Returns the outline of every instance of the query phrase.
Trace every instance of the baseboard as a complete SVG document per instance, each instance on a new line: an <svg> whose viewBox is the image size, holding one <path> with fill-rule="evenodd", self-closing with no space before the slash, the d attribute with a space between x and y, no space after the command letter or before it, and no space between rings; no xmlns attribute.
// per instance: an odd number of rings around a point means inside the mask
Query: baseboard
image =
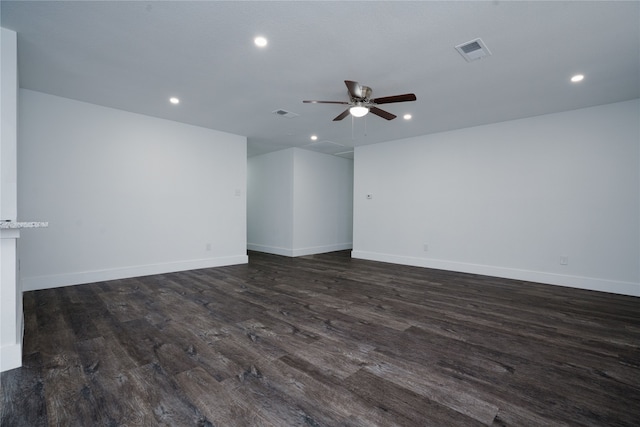
<svg viewBox="0 0 640 427"><path fill-rule="evenodd" d="M460 272L484 275L568 287L640 297L640 283L628 282L594 278L535 271L466 263L396 255L354 250L351 254L353 258L413 266Z"/></svg>
<svg viewBox="0 0 640 427"><path fill-rule="evenodd" d="M321 246L310 247L302 248L298 248L293 250L293 256L304 256L332 252L336 251L352 249L352 243L343 243L341 244L336 244Z"/></svg>
<svg viewBox="0 0 640 427"><path fill-rule="evenodd" d="M22 366L22 349L20 344L8 344L0 347L0 372L2 372L17 368Z"/></svg>
<svg viewBox="0 0 640 427"><path fill-rule="evenodd" d="M294 257L318 254L350 249L352 248L352 243L345 243L328 245L302 248L286 248L248 243L247 249L255 251L290 257Z"/></svg>
<svg viewBox="0 0 640 427"><path fill-rule="evenodd" d="M247 249L249 250L266 253L284 256L293 257L293 250L290 248L288 248L273 246L262 245L253 243L247 243Z"/></svg>
<svg viewBox="0 0 640 427"><path fill-rule="evenodd" d="M203 259L146 265L119 268L79 272L75 272L66 274L39 276L35 277L21 277L22 290L27 291L45 289L119 279L144 276L190 270L217 267L240 264L245 264L249 261L247 255L232 256Z"/></svg>

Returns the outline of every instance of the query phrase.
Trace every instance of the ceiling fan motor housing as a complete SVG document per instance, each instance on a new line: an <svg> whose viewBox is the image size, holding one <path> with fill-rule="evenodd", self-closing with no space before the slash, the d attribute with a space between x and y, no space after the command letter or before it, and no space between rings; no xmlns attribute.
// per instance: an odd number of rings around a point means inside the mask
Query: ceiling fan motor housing
<svg viewBox="0 0 640 427"><path fill-rule="evenodd" d="M360 86L360 97L359 95L360 100L367 101L371 98L372 93L372 89L370 87L366 86Z"/></svg>

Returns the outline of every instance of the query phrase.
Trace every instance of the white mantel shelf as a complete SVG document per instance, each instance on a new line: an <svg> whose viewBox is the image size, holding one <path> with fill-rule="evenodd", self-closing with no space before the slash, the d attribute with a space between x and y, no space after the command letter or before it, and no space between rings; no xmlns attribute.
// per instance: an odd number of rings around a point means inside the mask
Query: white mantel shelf
<svg viewBox="0 0 640 427"><path fill-rule="evenodd" d="M48 222L20 222L2 221L0 224L0 229L4 230L7 229L15 229L36 228L44 228L48 227Z"/></svg>

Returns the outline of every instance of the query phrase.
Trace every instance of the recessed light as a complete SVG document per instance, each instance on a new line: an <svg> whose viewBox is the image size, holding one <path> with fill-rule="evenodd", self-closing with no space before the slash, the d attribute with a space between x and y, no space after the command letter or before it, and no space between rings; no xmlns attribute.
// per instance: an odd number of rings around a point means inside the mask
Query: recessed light
<svg viewBox="0 0 640 427"><path fill-rule="evenodd" d="M412 115L410 114L406 114L402 117L406 120L410 120L412 117Z"/></svg>
<svg viewBox="0 0 640 427"><path fill-rule="evenodd" d="M318 138L318 136L316 135L311 135L310 139L314 141L316 141Z"/></svg>
<svg viewBox="0 0 640 427"><path fill-rule="evenodd" d="M259 36L254 39L254 41L255 45L259 47L265 47L268 43L267 39L265 37Z"/></svg>
<svg viewBox="0 0 640 427"><path fill-rule="evenodd" d="M179 98L175 97L171 97L170 99L169 97L169 102L172 104L176 105L180 103L180 102Z"/></svg>
<svg viewBox="0 0 640 427"><path fill-rule="evenodd" d="M575 74L577 75L572 76L570 80L575 83L582 81L584 79L584 75L580 74Z"/></svg>

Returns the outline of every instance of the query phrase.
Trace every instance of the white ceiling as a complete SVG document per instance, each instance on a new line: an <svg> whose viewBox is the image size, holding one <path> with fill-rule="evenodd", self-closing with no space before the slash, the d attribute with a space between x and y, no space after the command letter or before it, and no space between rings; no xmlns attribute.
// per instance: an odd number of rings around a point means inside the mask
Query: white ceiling
<svg viewBox="0 0 640 427"><path fill-rule="evenodd" d="M332 153L348 151L354 146L631 99L640 97L640 2L521 1L371 2L180 1L40 2L1 1L1 26L18 32L20 87L101 105L247 136L249 156L290 147L309 147L311 133L319 136L317 150ZM400 117L390 122L371 114L361 119L331 120L345 109L341 105L303 104L301 100L349 100L343 80L354 80L373 88L373 98L415 92L418 101L381 106ZM493 55L473 62L465 62L454 46L481 37ZM253 45L255 35L265 35L270 43L262 50ZM271 113L279 108L296 113L300 116L288 119ZM577 72L586 76L581 84L571 84L568 79ZM169 105L169 96L180 97L180 106ZM404 112L414 115L411 121L402 120Z"/></svg>

